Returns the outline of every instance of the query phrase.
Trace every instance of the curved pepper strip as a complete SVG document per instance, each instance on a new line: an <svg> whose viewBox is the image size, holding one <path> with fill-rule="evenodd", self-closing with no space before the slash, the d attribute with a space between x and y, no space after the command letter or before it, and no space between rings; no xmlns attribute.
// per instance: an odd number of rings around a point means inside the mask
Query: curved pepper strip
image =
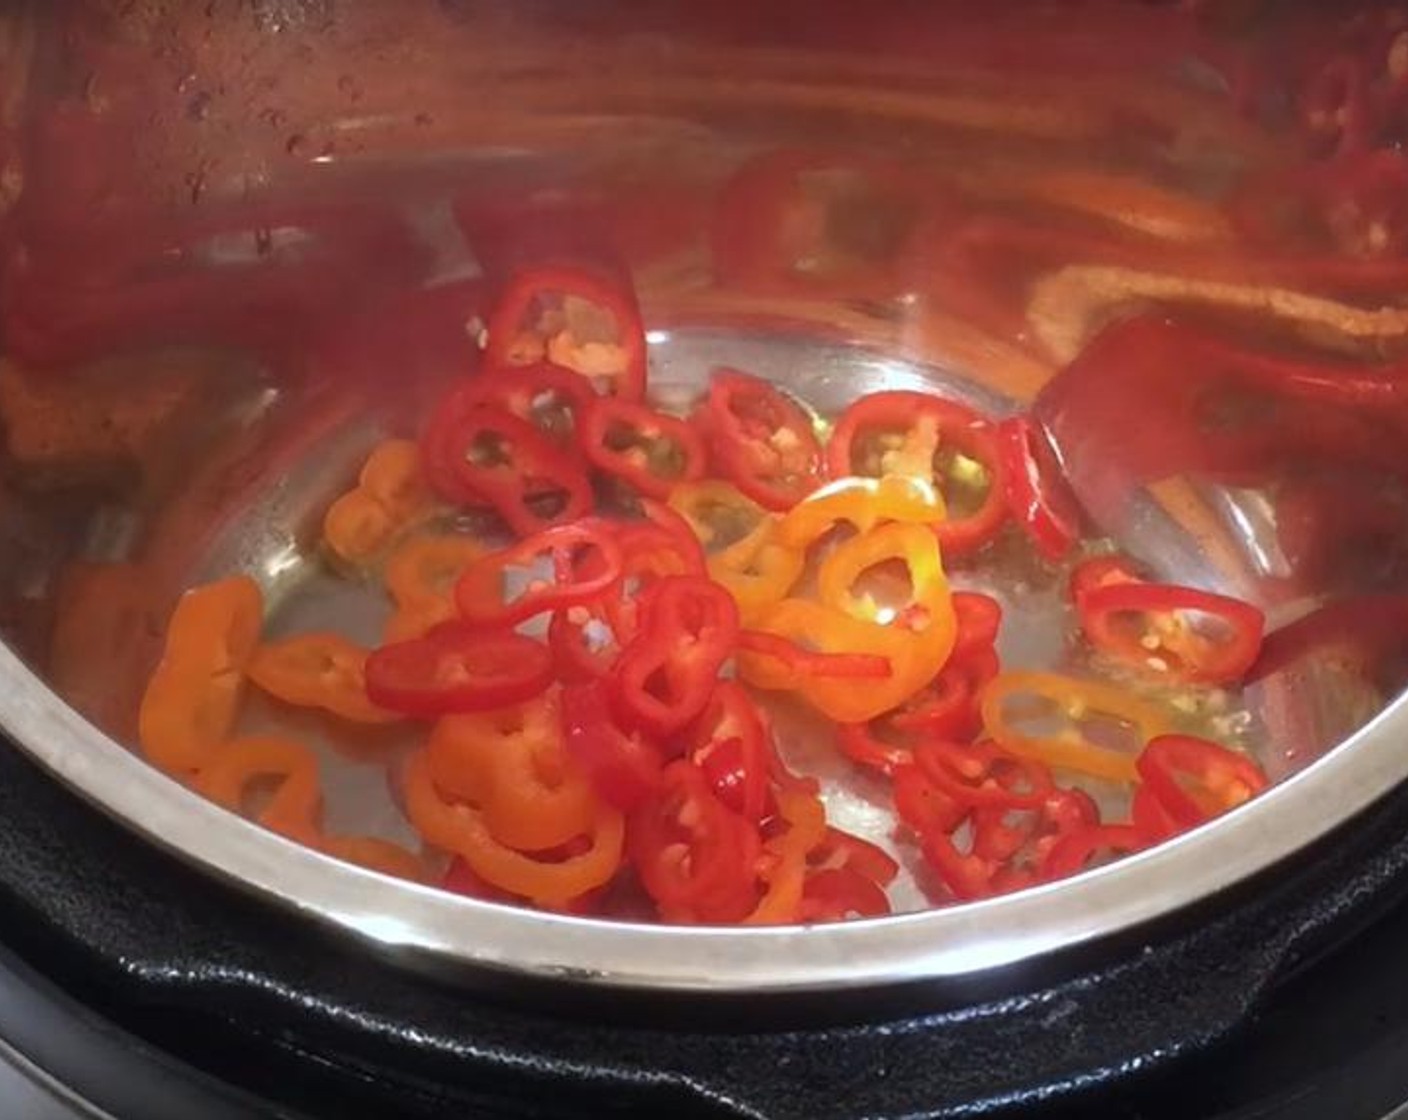
<svg viewBox="0 0 1408 1120"><path fill-rule="evenodd" d="M299 843L316 848L322 846L318 821L322 802L317 759L310 747L293 740L274 736L248 736L228 742L197 775L194 788L204 796L232 812L244 815L244 800L254 783L269 779L278 779L278 788L256 818L261 825Z"/></svg>
<svg viewBox="0 0 1408 1120"><path fill-rule="evenodd" d="M743 920L744 925L776 924L796 921L801 908L808 869L808 856L826 839L827 831L825 810L817 796L794 790L781 790L776 794L780 819L786 823L786 830L779 836L764 843L767 864L761 873L767 888L756 906Z"/></svg>
<svg viewBox="0 0 1408 1120"><path fill-rule="evenodd" d="M370 454L361 471L356 486L341 496L329 507L323 522L324 538L329 548L343 560L355 564L366 563L381 553L406 531L427 518L435 510L434 496L422 472L419 448L413 440L391 439L378 444Z"/></svg>
<svg viewBox="0 0 1408 1120"><path fill-rule="evenodd" d="M153 764L173 774L202 768L233 729L243 691L247 665L259 639L263 608L259 587L249 577L237 576L189 590L179 599L169 622L163 655L146 686L138 715L138 738L145 755Z"/></svg>
<svg viewBox="0 0 1408 1120"><path fill-rule="evenodd" d="M498 842L515 850L545 851L590 831L599 803L588 780L566 752L556 699L543 697L535 701L490 712L447 717L436 724L424 753L434 784L448 795L476 805L491 836Z"/></svg>
<svg viewBox="0 0 1408 1120"><path fill-rule="evenodd" d="M600 802L585 834L591 845L581 853L556 861L539 860L503 845L492 836L481 810L465 803L449 800L436 788L424 750L412 756L405 770L404 791L407 815L415 828L427 841L462 858L479 877L494 886L549 908L560 908L585 893L612 880L621 862L625 829L620 812Z"/></svg>
<svg viewBox="0 0 1408 1120"><path fill-rule="evenodd" d="M919 524L936 524L947 516L942 497L930 482L907 475L886 475L879 478L850 477L836 480L811 494L784 516L778 526L776 540L785 547L803 552L838 523L849 523L860 533L865 533L877 525L889 521Z"/></svg>
<svg viewBox="0 0 1408 1120"><path fill-rule="evenodd" d="M248 678L267 694L294 706L320 709L350 722L373 724L393 722L401 718L400 713L383 708L373 703L366 693L366 674L367 650L332 632L311 632L260 645L249 659L247 669Z"/></svg>
<svg viewBox="0 0 1408 1120"><path fill-rule="evenodd" d="M1115 686L1043 672L1012 671L1000 674L985 688L981 702L984 725L989 735L1006 749L1056 768L1066 769L1117 782L1136 781L1135 757L1138 751L1126 752L1095 744L1073 726L1059 733L1028 734L1015 727L1013 714L1007 710L1010 702L1023 697L1042 702L1045 708L1054 708L1071 723L1096 714L1114 718L1131 727L1138 737L1138 749L1168 730L1166 717L1158 708Z"/></svg>
<svg viewBox="0 0 1408 1120"><path fill-rule="evenodd" d="M868 680L865 688L838 687L836 680L823 677L798 679L773 657L740 650L737 660L740 678L764 690L795 690L817 709L839 723L861 723L900 704L933 677L948 654L941 627L932 627L928 634L911 632L901 627L876 625L811 601L787 598L766 613L758 624L763 632L779 635L800 646L820 653L844 655L867 654L888 660L892 674L885 680ZM952 629L948 631L948 644L952 641Z"/></svg>

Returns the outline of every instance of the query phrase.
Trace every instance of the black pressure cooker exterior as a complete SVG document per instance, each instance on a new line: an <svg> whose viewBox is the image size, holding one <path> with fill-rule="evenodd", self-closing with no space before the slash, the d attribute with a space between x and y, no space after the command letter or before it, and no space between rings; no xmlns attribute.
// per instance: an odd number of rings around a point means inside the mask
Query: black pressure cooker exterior
<svg viewBox="0 0 1408 1120"><path fill-rule="evenodd" d="M556 1120L636 1116L830 1120L845 1117L1283 1117L1298 1120L1379 1120L1408 1097L1408 792L1395 795L1305 858L1170 928L963 992L923 990L777 1001L638 1001L562 988L468 988L443 982L301 921L142 843L58 786L17 750L0 746L0 1062L16 1063L77 1110L80 1098L102 1112L9 1112L0 1079L0 1116L101 1115L142 1120L241 1117L529 1117Z"/></svg>

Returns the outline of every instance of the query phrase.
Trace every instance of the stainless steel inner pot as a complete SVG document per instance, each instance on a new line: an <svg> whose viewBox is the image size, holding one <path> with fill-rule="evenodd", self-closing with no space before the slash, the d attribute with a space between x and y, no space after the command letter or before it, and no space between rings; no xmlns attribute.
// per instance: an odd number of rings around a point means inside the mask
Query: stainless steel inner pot
<svg viewBox="0 0 1408 1120"><path fill-rule="evenodd" d="M762 17L719 13L682 26L654 26L624 4L591 16L458 4L137 5L125 15L82 1L6 12L8 155L7 359L0 396L7 437L0 548L0 728L65 782L141 834L220 875L388 950L428 954L435 964L636 988L709 991L819 990L962 977L1124 932L1208 898L1310 844L1408 776L1403 703L1355 662L1319 657L1275 673L1240 697L1200 695L1191 714L1257 755L1277 786L1211 826L1076 879L981 903L925 911L915 852L894 842L884 791L836 757L825 731L796 713L778 715L788 756L823 779L831 819L897 850L905 867L892 918L811 928L691 929L569 918L475 902L372 874L295 846L204 802L131 752L134 711L176 594L195 582L245 570L265 588L270 634L318 623L372 641L387 607L372 590L332 576L318 545L321 515L381 435L413 432L422 409L458 370L420 361L396 299L436 285L474 286L503 247L465 234L457 201L472 195L481 213L531 214L534 235L612 241L610 220L588 229L571 199L636 198L669 181L667 220L688 228L675 244L620 247L641 290L657 396L684 405L714 365L733 365L776 379L825 416L874 388L935 387L999 415L1025 408L1101 322L1139 310L1230 318L1243 338L1311 346L1367 362L1395 352L1400 289L1309 306L1263 293L1297 289L1296 274L1225 280L1212 295L1144 282L1096 300L1097 281L1046 267L1040 305L1006 334L928 300L923 279L944 240L919 241L903 257L908 289L879 297L864 283L767 290L718 275L707 238L722 186L743 162L776 147L822 148L924 169L958 199L979 199L1028 224L1063 232L1101 221L1138 231L1140 210L1091 212L1022 189L1052 167L1145 177L1195 198L1220 199L1240 177L1296 160L1284 129L1238 116L1218 75L1182 40L1185 15L1157 10L1027 6L953 25L949 9L882 4L864 36L826 8L802 40ZM1087 508L1099 530L1166 578L1263 601L1273 626L1348 590L1396 591L1397 567L1299 582L1292 596L1267 593L1286 567L1266 484L1234 485L1189 473ZM335 747L322 724L251 703L244 726L290 728L320 747L330 825L408 841L384 765L409 745L402 730ZM1067 572L1004 551L954 579L998 594L1008 611L1000 648L1006 666L1078 665L1062 591ZM1109 465L1068 440L1058 447L1083 498ZM343 258L320 207L370 223ZM61 437L72 430L101 433L102 455L70 454ZM464 339L474 339L480 307L465 295ZM85 428L84 402L101 401L107 420ZM214 278L216 297L183 286L189 277ZM393 323L390 349L367 324Z"/></svg>

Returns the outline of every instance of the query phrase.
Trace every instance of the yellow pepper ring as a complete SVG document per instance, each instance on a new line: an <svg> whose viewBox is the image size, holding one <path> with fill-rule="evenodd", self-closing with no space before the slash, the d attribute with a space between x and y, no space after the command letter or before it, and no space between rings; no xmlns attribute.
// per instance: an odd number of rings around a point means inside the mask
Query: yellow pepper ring
<svg viewBox="0 0 1408 1120"><path fill-rule="evenodd" d="M1012 727L1005 706L1013 697L1026 696L1048 700L1073 722L1089 714L1110 716L1133 727L1139 735L1139 747L1170 730L1165 716L1156 707L1115 686L1044 672L1014 671L1000 674L989 683L981 697L982 718L987 733L1006 749L1049 765L1119 782L1136 782L1135 752L1126 752L1095 744L1073 727L1051 735L1028 735Z"/></svg>
<svg viewBox="0 0 1408 1120"><path fill-rule="evenodd" d="M882 522L892 521L915 524L931 524L945 520L947 513L942 497L930 481L910 475L894 474L876 478L851 477L838 480L818 490L798 504L782 518L777 535L778 543L802 552L839 522L848 522L863 534Z"/></svg>

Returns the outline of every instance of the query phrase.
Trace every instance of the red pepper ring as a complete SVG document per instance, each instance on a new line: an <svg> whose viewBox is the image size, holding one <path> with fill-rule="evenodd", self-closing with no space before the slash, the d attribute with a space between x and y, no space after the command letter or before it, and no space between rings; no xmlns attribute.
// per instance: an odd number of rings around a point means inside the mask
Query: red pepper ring
<svg viewBox="0 0 1408 1120"><path fill-rule="evenodd" d="M1041 763L1015 755L990 742L980 742L966 745L934 740L917 745L914 751L915 762L928 780L957 803L974 808L990 806L1011 809L1028 809L1040 807L1052 788L1051 772Z"/></svg>
<svg viewBox="0 0 1408 1120"><path fill-rule="evenodd" d="M1043 432L1025 417L1017 416L1002 420L997 427L997 438L1003 459L1007 502L1012 513L1042 556L1056 562L1068 555L1080 538L1079 513L1073 498L1059 473L1059 466Z"/></svg>
<svg viewBox="0 0 1408 1120"><path fill-rule="evenodd" d="M575 371L598 390L628 400L639 401L644 397L647 359L644 332L634 294L625 286L593 270L566 265L527 269L514 273L489 315L484 359L488 366L515 366L546 360ZM537 311L539 320L527 325L535 335L554 311L541 305L545 297L554 295L579 300L606 313L614 322L616 341L609 344L590 339L576 339L569 310L561 310L562 324L546 338L523 341L524 319ZM614 356L607 347L619 350L619 361L610 361ZM574 351L573 342L582 344Z"/></svg>
<svg viewBox="0 0 1408 1120"><path fill-rule="evenodd" d="M665 767L660 791L632 813L627 832L628 853L642 883L668 921L739 921L751 911L757 898L756 865L761 852L761 841L756 829L724 805L710 789L701 769L679 760Z"/></svg>
<svg viewBox="0 0 1408 1120"><path fill-rule="evenodd" d="M1137 760L1136 768L1145 785L1166 815L1178 829L1192 828L1249 800L1266 789L1269 782L1260 767L1250 759L1215 743L1187 735L1162 735L1151 740Z"/></svg>
<svg viewBox="0 0 1408 1120"><path fill-rule="evenodd" d="M833 479L854 475L879 476L892 473L915 475L940 486L949 515L933 525L946 557L968 556L977 551L994 538L1007 518L1006 471L994 424L966 405L922 392L897 390L870 394L850 404L837 421L826 450L827 468ZM980 465L987 476L987 485L978 506L965 516L956 516L952 479L935 478L935 456L949 447ZM867 437L881 436L878 456L866 448Z"/></svg>
<svg viewBox="0 0 1408 1120"><path fill-rule="evenodd" d="M1146 582L1137 572L1131 561L1119 555L1104 555L1086 559L1077 564L1072 571L1069 581L1069 594L1073 603L1078 603L1085 593L1097 588L1114 584L1129 583L1141 584Z"/></svg>
<svg viewBox="0 0 1408 1120"><path fill-rule="evenodd" d="M560 446L576 451L575 434L580 431L583 414L594 396L590 385L584 378L570 370L545 362L530 365L482 368L473 376L463 379L451 392L436 411L448 417L461 416L474 408L488 406L503 409L532 424Z"/></svg>
<svg viewBox="0 0 1408 1120"><path fill-rule="evenodd" d="M696 429L677 417L657 412L642 404L623 399L597 397L586 409L580 432L581 447L588 460L597 468L622 480L647 497L665 500L675 485L700 479L706 470L706 454L703 441Z"/></svg>
<svg viewBox="0 0 1408 1120"><path fill-rule="evenodd" d="M480 626L513 626L544 612L588 603L612 589L622 577L622 553L610 525L596 520L584 520L569 524L550 527L510 547L481 556L466 567L455 588L456 604L464 621ZM529 568L540 559L548 561L552 569L548 576L532 578L522 594L512 601L484 601L482 588L502 579L510 568ZM579 557L584 550L594 559L588 568Z"/></svg>
<svg viewBox="0 0 1408 1120"><path fill-rule="evenodd" d="M442 424L433 420L421 445L428 478L444 499L460 504L489 503L515 533L526 535L551 525L578 519L590 511L594 497L586 473L574 455L557 447L532 424L502 409L486 406L472 409ZM554 508L542 508L555 497Z"/></svg>
<svg viewBox="0 0 1408 1120"><path fill-rule="evenodd" d="M1134 827L1129 825L1096 825L1075 831L1063 837L1050 849L1039 873L1044 881L1072 876L1088 868L1094 858L1105 852L1118 856L1134 853L1146 847L1145 841Z"/></svg>
<svg viewBox="0 0 1408 1120"><path fill-rule="evenodd" d="M899 874L899 864L891 855L879 846L852 834L833 827L828 827L822 842L808 854L808 867L814 870L848 870L862 875L871 881L882 886L891 884Z"/></svg>
<svg viewBox="0 0 1408 1120"><path fill-rule="evenodd" d="M718 683L708 707L688 730L685 736L689 760L703 770L716 794L729 808L757 824L777 810L770 788L773 761L772 742L762 716L749 694L737 682L724 680Z"/></svg>
<svg viewBox="0 0 1408 1120"><path fill-rule="evenodd" d="M652 585L645 599L641 625L620 656L610 675L617 714L627 726L664 738L678 732L703 711L713 693L719 669L733 653L739 630L737 607L725 589L703 577L665 576Z"/></svg>
<svg viewBox="0 0 1408 1120"><path fill-rule="evenodd" d="M368 656L365 671L367 696L375 705L418 718L432 719L448 714L484 711L524 702L544 692L552 679L552 659L544 644L514 632L486 631L455 621L435 627L424 637L380 647Z"/></svg>
<svg viewBox="0 0 1408 1120"><path fill-rule="evenodd" d="M769 510L786 511L811 493L822 481L822 451L811 416L796 402L762 378L727 368L713 371L704 408L704 423L712 453L720 471L747 497Z"/></svg>
<svg viewBox="0 0 1408 1120"><path fill-rule="evenodd" d="M622 643L609 618L606 602L614 590L595 600L559 608L554 612L548 628L548 643L558 675L565 684L586 683L606 677L619 655Z"/></svg>
<svg viewBox="0 0 1408 1120"><path fill-rule="evenodd" d="M1153 583L1117 582L1083 592L1077 603L1078 618L1087 637L1096 648L1134 666L1176 680L1203 683L1227 683L1241 680L1254 665L1261 648L1265 622L1263 611L1238 599L1184 587ZM1205 635L1177 616L1186 613L1205 616L1214 621L1218 634ZM1129 623L1130 615L1145 620L1144 628Z"/></svg>
<svg viewBox="0 0 1408 1120"><path fill-rule="evenodd" d="M780 635L762 631L744 630L738 634L737 645L739 649L764 656L778 663L786 675L786 681L797 682L824 678L842 680L888 679L893 671L890 659L880 654L836 653L806 649ZM776 688L796 688L796 683L777 684Z"/></svg>
<svg viewBox="0 0 1408 1120"><path fill-rule="evenodd" d="M604 686L595 683L567 685L562 689L560 707L566 752L578 763L599 796L623 811L630 812L659 790L662 781L663 757L659 747L639 735L623 731L612 718Z"/></svg>
<svg viewBox="0 0 1408 1120"><path fill-rule="evenodd" d="M977 808L972 815L972 852L981 857L1010 863L1026 855L1030 866L1040 870L1052 848L1068 835L1101 823L1098 806L1083 790L1052 787L1038 809L1017 812L993 806Z"/></svg>
<svg viewBox="0 0 1408 1120"><path fill-rule="evenodd" d="M916 764L911 762L897 765L891 773L896 811L901 821L919 837L935 833L949 833L958 827L969 815L969 810L930 781Z"/></svg>

